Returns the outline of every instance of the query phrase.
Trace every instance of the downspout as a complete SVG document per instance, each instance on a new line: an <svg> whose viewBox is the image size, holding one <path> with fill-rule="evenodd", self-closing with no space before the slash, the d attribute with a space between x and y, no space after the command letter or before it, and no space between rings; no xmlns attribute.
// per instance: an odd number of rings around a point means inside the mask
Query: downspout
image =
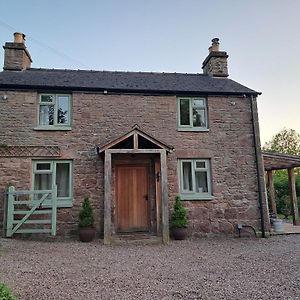
<svg viewBox="0 0 300 300"><path fill-rule="evenodd" d="M255 97L254 99L252 94L250 97L251 107L252 121L253 129L253 133L255 150L256 166L258 187L259 199L260 217L261 221L262 237L265 238L266 236L265 228L264 215L263 198L263 194L262 196L263 191L261 179L264 175L261 170L262 169L259 165L259 160L262 160L262 156L260 147L259 136L258 120L257 113L257 108L255 113L254 111L254 105Z"/></svg>

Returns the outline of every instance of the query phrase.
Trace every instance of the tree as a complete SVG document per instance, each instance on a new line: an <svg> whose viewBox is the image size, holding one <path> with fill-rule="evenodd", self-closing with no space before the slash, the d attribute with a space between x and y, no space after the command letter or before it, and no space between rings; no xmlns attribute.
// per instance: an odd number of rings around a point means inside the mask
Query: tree
<svg viewBox="0 0 300 300"><path fill-rule="evenodd" d="M263 146L263 151L272 152L284 153L294 155L299 155L300 157L300 134L296 132L296 131L292 129L288 129L284 128L272 138L269 142L265 143L264 148Z"/></svg>

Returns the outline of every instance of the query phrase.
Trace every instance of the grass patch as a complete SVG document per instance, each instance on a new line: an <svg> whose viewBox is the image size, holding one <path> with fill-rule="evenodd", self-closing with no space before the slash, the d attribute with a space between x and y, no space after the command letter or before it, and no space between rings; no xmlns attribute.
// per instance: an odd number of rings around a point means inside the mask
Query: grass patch
<svg viewBox="0 0 300 300"><path fill-rule="evenodd" d="M285 219L285 216L282 214L277 214L277 218L281 219ZM289 215L288 218L288 220L292 221L293 219L292 215Z"/></svg>
<svg viewBox="0 0 300 300"><path fill-rule="evenodd" d="M9 289L4 283L0 282L0 300L17 300L17 299L12 293Z"/></svg>

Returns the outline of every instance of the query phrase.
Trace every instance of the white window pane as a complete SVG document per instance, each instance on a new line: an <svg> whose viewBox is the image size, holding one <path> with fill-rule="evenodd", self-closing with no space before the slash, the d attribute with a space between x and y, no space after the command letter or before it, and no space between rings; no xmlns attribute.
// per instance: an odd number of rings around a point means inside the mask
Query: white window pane
<svg viewBox="0 0 300 300"><path fill-rule="evenodd" d="M37 163L36 166L36 170L51 170L51 163Z"/></svg>
<svg viewBox="0 0 300 300"><path fill-rule="evenodd" d="M206 165L205 161L197 161L196 164L196 168L205 168L206 166Z"/></svg>
<svg viewBox="0 0 300 300"><path fill-rule="evenodd" d="M183 183L183 190L187 191L191 191L193 190L192 177L192 169L191 162L183 162L182 165Z"/></svg>
<svg viewBox="0 0 300 300"><path fill-rule="evenodd" d="M54 105L40 105L39 118L39 124L42 125L53 125L54 123Z"/></svg>
<svg viewBox="0 0 300 300"><path fill-rule="evenodd" d="M205 109L199 109L193 108L193 126L198 127L202 127L206 126L205 113Z"/></svg>
<svg viewBox="0 0 300 300"><path fill-rule="evenodd" d="M190 125L190 100L188 99L180 99L180 125Z"/></svg>
<svg viewBox="0 0 300 300"><path fill-rule="evenodd" d="M41 102L50 103L52 103L54 99L54 96L52 95L41 95Z"/></svg>
<svg viewBox="0 0 300 300"><path fill-rule="evenodd" d="M192 104L193 108L199 108L205 106L205 100L203 99L194 99Z"/></svg>
<svg viewBox="0 0 300 300"><path fill-rule="evenodd" d="M57 163L56 166L56 177L57 193L58 197L70 197L70 183L69 185L70 179L70 172L69 163Z"/></svg>
<svg viewBox="0 0 300 300"><path fill-rule="evenodd" d="M196 192L199 193L207 193L208 191L207 173L208 172L205 171L201 172L197 172L195 173L196 187Z"/></svg>
<svg viewBox="0 0 300 300"><path fill-rule="evenodd" d="M52 174L35 174L34 185L34 190L51 190L52 188Z"/></svg>
<svg viewBox="0 0 300 300"><path fill-rule="evenodd" d="M57 123L60 124L68 124L69 122L69 97L67 96L58 96L58 108Z"/></svg>
<svg viewBox="0 0 300 300"><path fill-rule="evenodd" d="M34 183L34 190L51 190L52 188L52 174L35 174ZM46 194L37 194L33 197L35 197L35 200L39 200ZM51 196L50 195L46 198L49 199L50 199Z"/></svg>

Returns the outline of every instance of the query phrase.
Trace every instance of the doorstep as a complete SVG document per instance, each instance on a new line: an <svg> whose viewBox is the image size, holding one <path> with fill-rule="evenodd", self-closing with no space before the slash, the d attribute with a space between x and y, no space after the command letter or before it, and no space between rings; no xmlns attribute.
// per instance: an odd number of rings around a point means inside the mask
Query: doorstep
<svg viewBox="0 0 300 300"><path fill-rule="evenodd" d="M114 235L112 238L112 244L119 245L129 244L140 245L145 245L162 244L162 237L161 237L147 233L121 233Z"/></svg>

